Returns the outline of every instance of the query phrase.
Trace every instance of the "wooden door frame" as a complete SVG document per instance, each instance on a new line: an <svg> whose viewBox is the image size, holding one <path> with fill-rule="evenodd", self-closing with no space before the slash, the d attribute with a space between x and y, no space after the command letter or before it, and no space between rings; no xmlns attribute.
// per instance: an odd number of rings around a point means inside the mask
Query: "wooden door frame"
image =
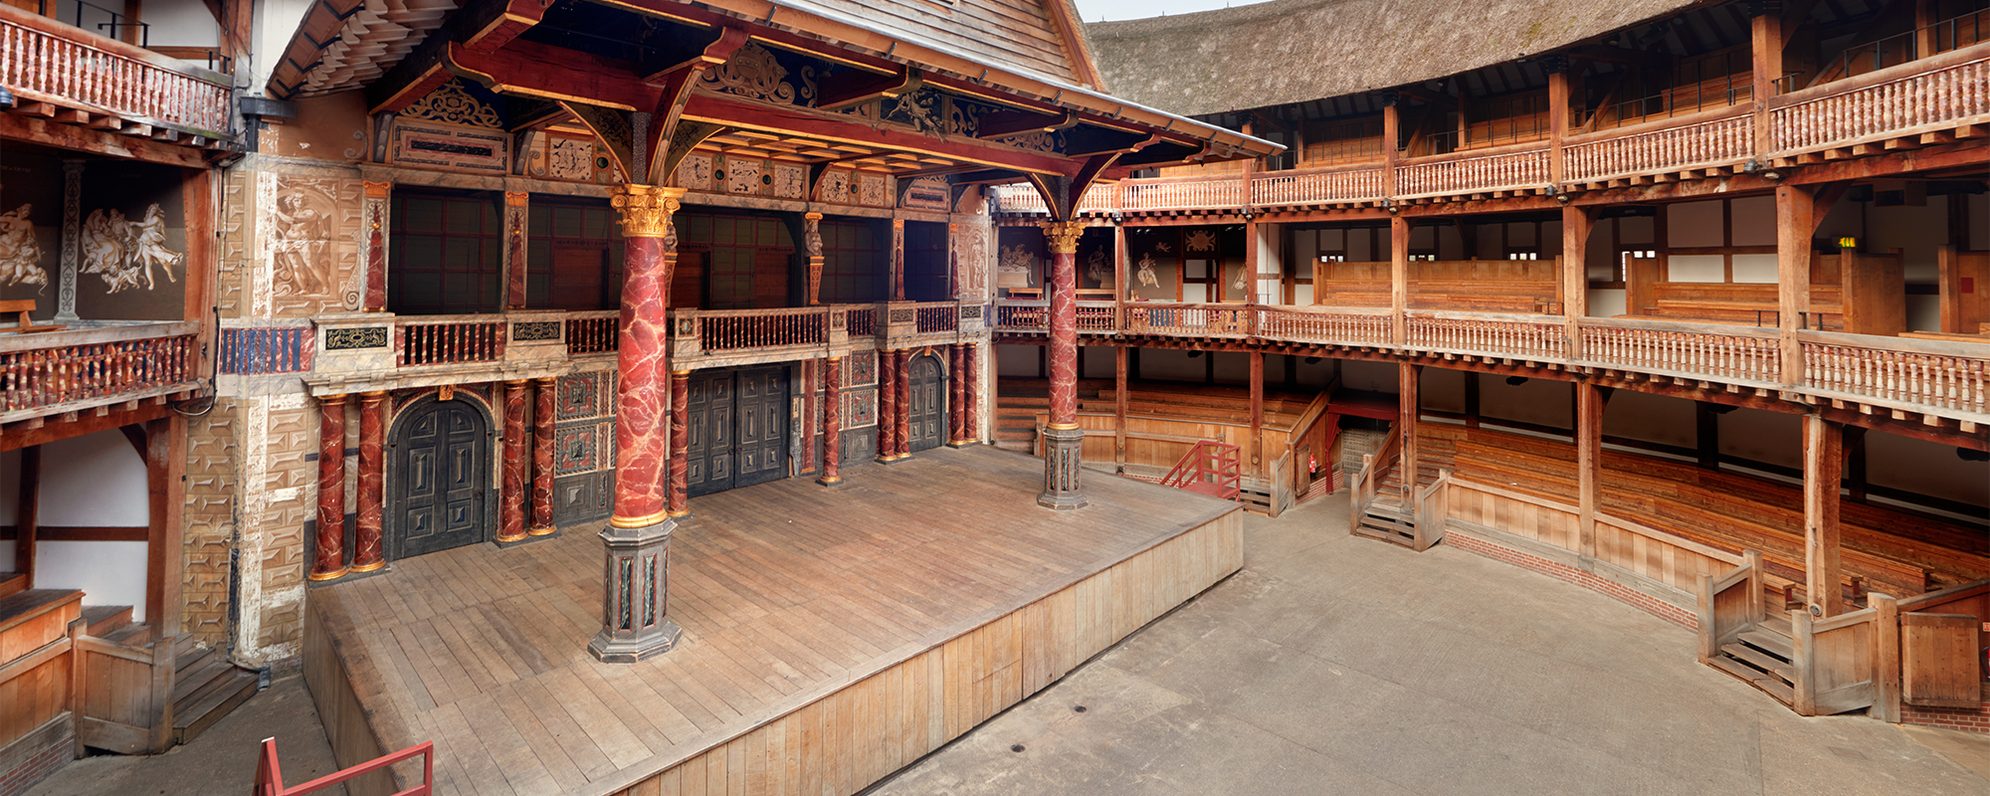
<svg viewBox="0 0 1990 796"><path fill-rule="evenodd" d="M406 426L405 421L422 409L442 403L439 391L429 391L390 413L385 434L383 462L383 552L389 564L402 558L403 533L397 526L399 513L394 511L396 486L404 475L397 453L401 446L399 435ZM470 544L491 543L495 540L502 472L502 448L499 437L501 428L492 409L482 397L468 391L459 390L449 399L453 402L467 400L486 425L483 442L488 448L486 455L487 470L483 506L485 521L480 538Z"/></svg>

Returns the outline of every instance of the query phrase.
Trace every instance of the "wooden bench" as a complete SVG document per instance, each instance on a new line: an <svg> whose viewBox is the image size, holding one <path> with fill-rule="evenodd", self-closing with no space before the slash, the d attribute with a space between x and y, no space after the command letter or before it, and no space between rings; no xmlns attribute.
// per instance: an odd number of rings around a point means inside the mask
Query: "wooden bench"
<svg viewBox="0 0 1990 796"><path fill-rule="evenodd" d="M17 324L11 328L0 328L0 333L35 333L59 330L65 327L59 324L36 325L30 317L37 307L36 301L32 299L19 299L15 300L0 300L0 316L13 315L17 317Z"/></svg>

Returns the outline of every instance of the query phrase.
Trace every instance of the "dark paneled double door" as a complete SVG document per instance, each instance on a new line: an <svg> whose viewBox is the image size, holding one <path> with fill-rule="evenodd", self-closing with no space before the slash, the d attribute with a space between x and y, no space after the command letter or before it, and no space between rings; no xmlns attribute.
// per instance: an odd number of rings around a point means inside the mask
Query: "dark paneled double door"
<svg viewBox="0 0 1990 796"><path fill-rule="evenodd" d="M688 428L687 494L694 496L781 479L788 473L789 372L784 366L704 371L692 374L688 387L687 418Z"/></svg>
<svg viewBox="0 0 1990 796"><path fill-rule="evenodd" d="M944 443L947 424L946 381L937 358L932 356L918 356L909 361L908 448L914 452L936 448Z"/></svg>
<svg viewBox="0 0 1990 796"><path fill-rule="evenodd" d="M492 450L490 425L483 412L466 400L431 400L413 407L396 425L392 442L393 462L388 500L390 557L401 558L483 541L491 537L490 517Z"/></svg>

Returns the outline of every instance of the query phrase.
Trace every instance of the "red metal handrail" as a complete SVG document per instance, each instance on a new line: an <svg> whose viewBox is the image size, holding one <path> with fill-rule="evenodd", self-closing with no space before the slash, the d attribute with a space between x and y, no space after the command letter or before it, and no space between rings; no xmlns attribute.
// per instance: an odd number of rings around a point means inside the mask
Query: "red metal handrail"
<svg viewBox="0 0 1990 796"><path fill-rule="evenodd" d="M420 784L396 792L396 796L427 796L433 791L433 743L429 741L293 786L286 787L283 783L274 737L262 741L254 790L255 796L300 796L322 790L366 774L384 770L393 765L417 756L423 757L423 772Z"/></svg>
<svg viewBox="0 0 1990 796"><path fill-rule="evenodd" d="M1240 448L1236 445L1213 440L1200 440L1192 447L1161 480L1161 485L1209 495L1224 500L1238 500L1241 492Z"/></svg>

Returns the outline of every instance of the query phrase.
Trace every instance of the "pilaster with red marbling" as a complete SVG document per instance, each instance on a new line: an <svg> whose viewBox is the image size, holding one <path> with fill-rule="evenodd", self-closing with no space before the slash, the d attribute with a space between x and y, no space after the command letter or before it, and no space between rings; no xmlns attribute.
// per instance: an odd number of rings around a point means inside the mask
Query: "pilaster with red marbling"
<svg viewBox="0 0 1990 796"><path fill-rule="evenodd" d="M364 238L366 267L362 308L369 312L384 311L386 303L386 270L388 259L386 250L389 198L392 183L367 181L363 185L362 213L366 229Z"/></svg>
<svg viewBox="0 0 1990 796"><path fill-rule="evenodd" d="M978 344L970 344L965 347L963 375L964 387L964 437L967 442L976 444L980 442L980 432L979 413L981 402L979 348Z"/></svg>
<svg viewBox="0 0 1990 796"><path fill-rule="evenodd" d="M354 573L375 571L385 566L382 537L384 466L385 392L369 392L361 395L359 406L359 426L356 513L353 559L350 569Z"/></svg>
<svg viewBox="0 0 1990 796"><path fill-rule="evenodd" d="M688 394L689 370L670 373L670 451L668 467L669 473L669 517L682 518L690 514L688 503Z"/></svg>
<svg viewBox="0 0 1990 796"><path fill-rule="evenodd" d="M555 409L556 378L543 377L534 380L533 431L531 449L532 474L530 523L527 532L529 536L539 537L552 535L557 531L553 517Z"/></svg>
<svg viewBox="0 0 1990 796"><path fill-rule="evenodd" d="M524 309L527 305L527 279L526 230L528 214L529 193L507 191L505 195L505 243L504 268L506 277L505 304L507 309Z"/></svg>
<svg viewBox="0 0 1990 796"><path fill-rule="evenodd" d="M840 483L840 428L841 359L836 356L825 359L822 369L824 376L823 402L821 411L823 432L821 474L817 482L825 486L834 486Z"/></svg>
<svg viewBox="0 0 1990 796"><path fill-rule="evenodd" d="M892 301L905 301L905 287L906 265L904 250L905 236L904 219L893 218L891 222L892 235L891 240L891 261Z"/></svg>
<svg viewBox="0 0 1990 796"><path fill-rule="evenodd" d="M948 345L949 363L947 414L948 422L947 445L957 447L962 444L964 433L964 381L962 377L964 370L964 356L965 346L961 344Z"/></svg>
<svg viewBox="0 0 1990 796"><path fill-rule="evenodd" d="M910 457L910 408L909 365L912 352L908 349L896 352L896 427L895 439L896 447L894 459L901 460Z"/></svg>
<svg viewBox="0 0 1990 796"><path fill-rule="evenodd" d="M523 379L504 382L502 403L503 425L503 442L501 468L500 521L496 540L500 543L513 543L525 539L526 461L526 383Z"/></svg>
<svg viewBox="0 0 1990 796"><path fill-rule="evenodd" d="M314 557L309 579L315 582L335 580L347 573L343 550L345 489L344 484L346 408L346 395L332 395L319 397L321 413L318 470L318 499Z"/></svg>

